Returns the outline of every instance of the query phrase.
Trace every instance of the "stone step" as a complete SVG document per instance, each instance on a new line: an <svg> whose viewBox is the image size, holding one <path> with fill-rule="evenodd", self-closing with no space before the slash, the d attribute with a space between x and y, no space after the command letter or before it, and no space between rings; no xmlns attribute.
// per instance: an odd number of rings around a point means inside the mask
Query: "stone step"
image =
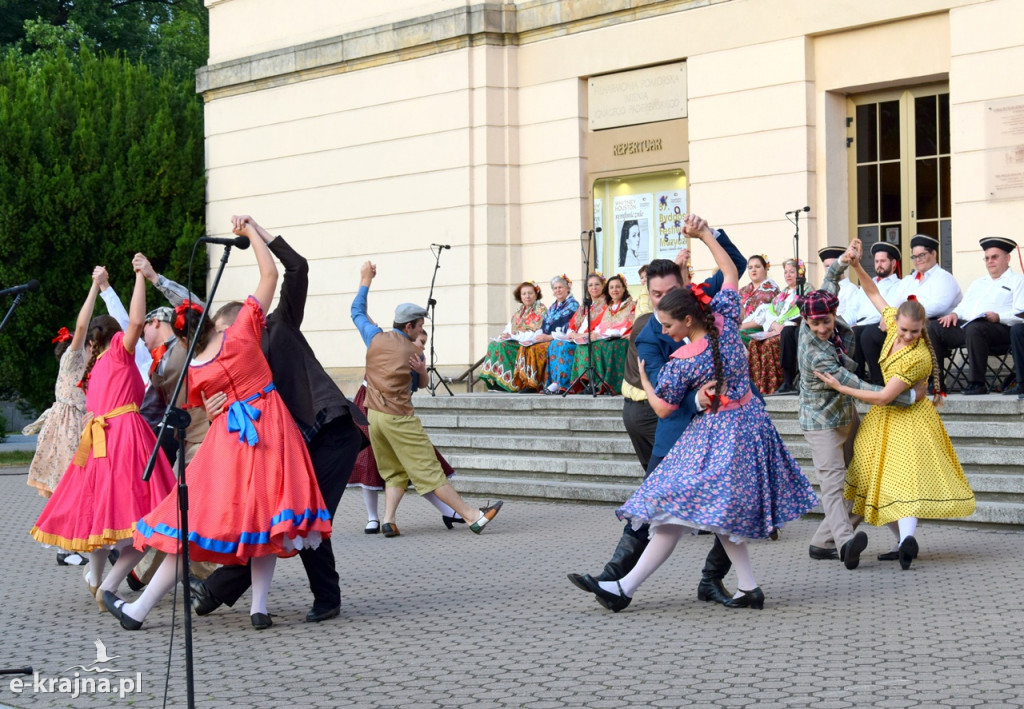
<svg viewBox="0 0 1024 709"><path fill-rule="evenodd" d="M460 491L468 495L507 499L521 498L526 499L555 500L590 503L620 504L630 496L638 484L614 484L573 481L557 481L532 478L492 476L483 472L464 474L460 472L455 481ZM975 513L962 521L984 524L1024 525L1024 504L999 500L989 500L979 495Z"/></svg>

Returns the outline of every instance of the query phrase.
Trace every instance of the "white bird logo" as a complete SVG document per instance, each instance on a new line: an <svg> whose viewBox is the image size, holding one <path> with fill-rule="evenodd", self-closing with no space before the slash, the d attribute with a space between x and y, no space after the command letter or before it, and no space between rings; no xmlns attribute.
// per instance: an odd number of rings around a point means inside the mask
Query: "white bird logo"
<svg viewBox="0 0 1024 709"><path fill-rule="evenodd" d="M84 672L120 672L120 669L97 667L100 663L106 663L118 658L121 656L108 656L105 645L99 638L94 641L97 651L95 661L87 666L81 665L71 667L64 671L66 673L72 670L80 670Z"/></svg>
<svg viewBox="0 0 1024 709"><path fill-rule="evenodd" d="M120 656L115 656L111 657L107 655L106 649L104 644L100 639L96 639L94 643L97 649L97 660L92 664L109 662L114 659L118 659Z"/></svg>

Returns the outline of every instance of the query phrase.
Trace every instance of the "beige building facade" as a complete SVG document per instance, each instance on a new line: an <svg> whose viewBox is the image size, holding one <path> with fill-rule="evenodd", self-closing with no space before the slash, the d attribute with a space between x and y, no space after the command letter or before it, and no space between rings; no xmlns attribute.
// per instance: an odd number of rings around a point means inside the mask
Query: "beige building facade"
<svg viewBox="0 0 1024 709"><path fill-rule="evenodd" d="M505 3L392 0L206 0L210 15L210 62L197 76L206 107L209 231L222 236L232 214L250 213L273 232L283 234L310 262L310 292L304 330L324 363L344 379L359 378L365 350L348 316L361 262L370 258L380 269L370 299L370 314L385 326L399 301L426 302L435 261L430 244L445 244L436 281L436 344L440 369L453 375L481 357L512 311L511 287L525 279L545 283L555 274L568 273L581 297L581 235L599 226L595 255L604 273L621 272L636 284L636 265L679 248L675 215L693 211L726 229L744 254L765 253L781 279L781 261L794 253L794 227L785 214L801 208L799 250L813 284L821 279L816 250L827 244L845 244L854 236L900 244L909 257L909 238L920 231L941 239L941 261L964 286L984 272L978 238L993 234L1024 240L1024 0L529 0ZM220 287L223 298L244 297L257 278L251 253L235 254ZM699 277L711 272L709 255L695 249L694 264Z"/></svg>

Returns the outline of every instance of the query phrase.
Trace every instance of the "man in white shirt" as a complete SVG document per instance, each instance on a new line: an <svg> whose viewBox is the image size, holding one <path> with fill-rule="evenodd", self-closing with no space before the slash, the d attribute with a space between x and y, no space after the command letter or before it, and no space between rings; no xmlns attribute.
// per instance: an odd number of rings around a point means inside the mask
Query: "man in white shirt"
<svg viewBox="0 0 1024 709"><path fill-rule="evenodd" d="M860 292L860 288L849 280L844 273L839 284L839 306L836 314L849 322L847 315L850 304L856 295ZM846 247L840 246L827 246L818 250L818 255L825 273L835 260L841 257L846 251Z"/></svg>
<svg viewBox="0 0 1024 709"><path fill-rule="evenodd" d="M972 283L962 301L949 314L927 324L940 369L940 381L944 382L944 360L952 349L966 346L969 366L968 380L970 385L963 391L965 395L988 394L985 375L989 353L1005 354L1010 348L1010 327L1023 321L1015 315L1014 302L1021 302L1024 278L1010 269L1010 255L1016 248L1016 242L1002 237L987 237L980 240L988 273Z"/></svg>
<svg viewBox="0 0 1024 709"><path fill-rule="evenodd" d="M870 361L866 361L862 341L863 333L872 325L877 331L881 316L879 312L870 301L862 289L858 290L851 299L844 318L854 333L856 344L854 359L857 364L856 374L861 380L870 381L882 381L881 369L877 357ZM889 303L893 302L895 292L901 282L896 270L901 258L901 254L897 246L886 242L877 242L871 246L875 275L874 280L882 297Z"/></svg>
<svg viewBox="0 0 1024 709"><path fill-rule="evenodd" d="M959 285L950 273L938 265L938 240L931 236L918 234L911 238L911 256L916 270L902 280L899 287L892 290L892 300L886 298L890 306L897 307L910 296L914 295L925 309L927 317L931 320L947 315L960 302L962 295ZM876 326L871 326L864 331L861 338L866 363L878 362L886 335ZM882 385L880 369L877 380L872 379L870 383Z"/></svg>

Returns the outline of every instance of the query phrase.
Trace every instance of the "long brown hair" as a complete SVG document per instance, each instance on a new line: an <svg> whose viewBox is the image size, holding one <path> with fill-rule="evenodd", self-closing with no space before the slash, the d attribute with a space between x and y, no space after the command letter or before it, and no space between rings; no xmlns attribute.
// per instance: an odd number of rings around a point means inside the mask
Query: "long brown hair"
<svg viewBox="0 0 1024 709"><path fill-rule="evenodd" d="M83 391L87 392L91 371L99 355L108 348L113 337L116 333L121 332L121 328L117 321L110 315L100 315L94 317L90 322L86 338L86 343L91 345L91 354L84 371L81 383Z"/></svg>
<svg viewBox="0 0 1024 709"><path fill-rule="evenodd" d="M187 343L187 335L198 339L195 352L202 352L208 343L211 336L215 331L214 324L206 314L205 311L201 312L189 307L178 306L175 310L175 320L172 324L172 329L175 335Z"/></svg>
<svg viewBox="0 0 1024 709"><path fill-rule="evenodd" d="M929 351L932 363L931 376L933 391L933 404L937 407L943 406L944 401L941 395L941 383L936 353L929 337L927 325L928 321L925 309L920 302L915 299L903 302L897 309L897 317L904 316L922 325L922 333L921 337Z"/></svg>

